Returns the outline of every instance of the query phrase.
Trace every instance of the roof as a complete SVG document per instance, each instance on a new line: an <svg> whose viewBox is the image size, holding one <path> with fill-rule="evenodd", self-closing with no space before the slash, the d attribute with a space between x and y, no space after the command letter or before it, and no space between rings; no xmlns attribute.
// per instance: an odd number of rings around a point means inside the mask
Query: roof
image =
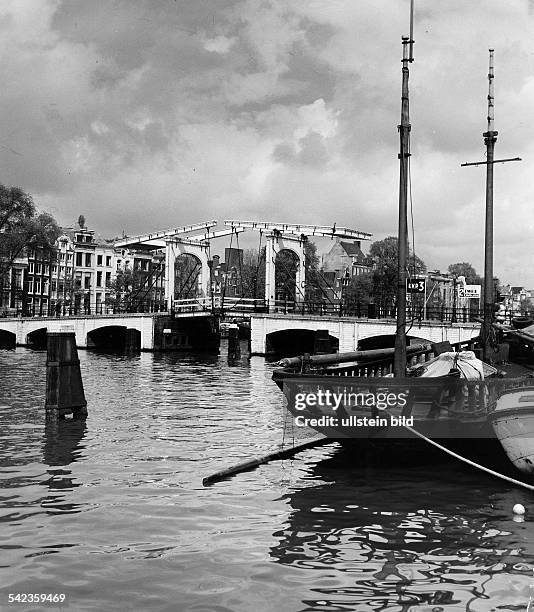
<svg viewBox="0 0 534 612"><path fill-rule="evenodd" d="M340 241L340 245L348 256L354 259L356 263L364 265L370 265L370 261L369 257L365 256L361 249L359 242L350 242Z"/></svg>
<svg viewBox="0 0 534 612"><path fill-rule="evenodd" d="M358 243L354 243L342 241L340 241L340 243L343 248L347 254L347 255L354 256L363 255L359 244Z"/></svg>

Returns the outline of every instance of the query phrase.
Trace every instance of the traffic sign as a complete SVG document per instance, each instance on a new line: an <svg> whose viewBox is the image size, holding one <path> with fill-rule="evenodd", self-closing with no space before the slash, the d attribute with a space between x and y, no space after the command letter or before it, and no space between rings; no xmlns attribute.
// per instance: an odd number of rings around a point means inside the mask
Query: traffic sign
<svg viewBox="0 0 534 612"><path fill-rule="evenodd" d="M406 285L407 293L424 294L426 289L426 279L424 278L416 279L418 278L406 279Z"/></svg>
<svg viewBox="0 0 534 612"><path fill-rule="evenodd" d="M458 287L458 297L463 298L469 298L480 299L481 295L481 285L465 285Z"/></svg>

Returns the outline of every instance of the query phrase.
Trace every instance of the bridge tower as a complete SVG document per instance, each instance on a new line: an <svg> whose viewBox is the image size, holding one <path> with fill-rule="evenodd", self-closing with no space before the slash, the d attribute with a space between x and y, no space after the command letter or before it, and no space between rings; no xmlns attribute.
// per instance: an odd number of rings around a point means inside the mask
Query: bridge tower
<svg viewBox="0 0 534 612"><path fill-rule="evenodd" d="M304 301L306 274L305 265L305 244L309 237L315 236L319 237L344 238L360 240L369 240L372 234L342 227L338 228L325 226L288 224L280 223L225 220L225 225L235 229L250 229L266 233L266 270L265 293L265 303L271 313L276 307L275 282L276 256L282 250L290 250L298 257L298 262L296 274L296 285L295 302L300 302Z"/></svg>
<svg viewBox="0 0 534 612"><path fill-rule="evenodd" d="M208 298L210 291L210 268L209 264L210 250L210 240L228 235L241 233L245 229L239 228L232 228L214 232L210 229L218 224L215 220L171 229L122 239L114 244L118 247L126 247L148 251L165 250L165 299L168 311L172 311L175 291L175 264L178 257L185 254L190 255L197 259L200 264L200 269L197 284L201 298ZM187 235L189 232L205 230L203 234L193 235Z"/></svg>
<svg viewBox="0 0 534 612"><path fill-rule="evenodd" d="M306 277L304 244L308 238L304 235L300 237L283 233L278 230L274 230L266 235L266 265L265 288L265 304L268 308L270 312L274 310L276 303L276 288L275 283L276 257L281 251L286 250L290 251L296 255L298 259L295 282L295 300L296 304L300 303L304 300L305 284Z"/></svg>
<svg viewBox="0 0 534 612"><path fill-rule="evenodd" d="M175 294L175 266L177 258L183 255L190 255L196 258L200 264L200 271L197 280L197 284L199 292L199 298L208 297L210 282L209 257L209 242L175 237L165 239L165 299L169 310Z"/></svg>

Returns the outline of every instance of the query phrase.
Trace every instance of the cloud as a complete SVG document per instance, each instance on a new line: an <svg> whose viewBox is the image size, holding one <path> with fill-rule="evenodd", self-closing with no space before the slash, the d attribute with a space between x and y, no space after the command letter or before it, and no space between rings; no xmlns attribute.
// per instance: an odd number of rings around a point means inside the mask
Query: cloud
<svg viewBox="0 0 534 612"><path fill-rule="evenodd" d="M34 195L40 207L51 210L62 223L72 223L81 212L101 234L135 233L218 217L344 225L373 233L378 239L396 232L398 181L398 126L400 115L401 35L408 32L408 1L376 0L228 0L178 1L120 0L113 2L5 0L0 7L0 75L3 85L0 101L0 159L3 183L19 185ZM498 0L453 1L445 3L416 3L415 62L410 65L412 180L416 249L430 267L446 268L453 260L469 260L481 271L484 197L484 168L460 168L460 163L484 158L488 47L495 47L497 157L524 157L523 163L495 166L496 273L505 279L534 286L533 266L516 264L529 260L523 245L533 226L530 127L534 121L534 42L530 34L534 17L528 2L504 3Z"/></svg>

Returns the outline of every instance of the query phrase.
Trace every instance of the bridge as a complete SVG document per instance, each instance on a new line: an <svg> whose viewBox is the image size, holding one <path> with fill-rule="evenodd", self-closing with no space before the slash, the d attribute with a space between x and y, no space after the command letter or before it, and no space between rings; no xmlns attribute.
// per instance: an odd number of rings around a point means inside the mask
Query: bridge
<svg viewBox="0 0 534 612"><path fill-rule="evenodd" d="M360 348L371 348L371 341L383 342L389 339L392 347L396 328L396 321L391 319L367 319L352 317L344 317L291 314L264 314L251 314L251 338L250 347L251 355L267 355L275 353L284 353L289 354L294 347L299 346L299 352L313 352L315 333L320 330L327 331L332 346L336 346L340 352L354 351ZM431 342L440 342L448 340L452 343L467 341L479 335L480 324L474 322L456 323L433 321L416 321L408 332L408 338L425 340Z"/></svg>
<svg viewBox="0 0 534 612"><path fill-rule="evenodd" d="M171 315L167 313L129 313L110 315L87 315L63 317L0 318L0 348L13 348L17 346L27 346L39 349L45 348L47 333L65 330L74 331L77 347L82 348L96 348L118 350L201 350L218 348L219 342L218 323L210 311L198 311Z"/></svg>
<svg viewBox="0 0 534 612"><path fill-rule="evenodd" d="M128 304L129 312L103 313L96 315L75 313L62 319L54 317L0 319L0 347L20 345L39 347L43 345L48 331L59 331L65 324L74 330L78 348L132 348L144 350L188 349L219 347L218 321L224 316L251 317L251 354L268 354L281 348L280 352L299 349L306 351L317 330L330 337L332 345L341 351L353 350L376 337L392 337L395 332L395 322L387 319L393 314L385 307L352 305L353 311L344 310L345 304L329 302L312 303L306 295L306 243L311 236L368 240L372 234L342 227L231 220L226 220L224 229L216 231L217 221L209 221L121 239L114 245L147 252L165 252L164 280L165 294L165 312L130 312L137 307ZM262 298L246 297L246 291L239 297L215 294L213 281L214 263L210 250L212 241L225 237L236 238L245 231L256 231L259 235L260 252L264 252L265 284ZM473 313L455 308L453 313L438 312L430 313L426 306L420 313L407 313L409 319L416 319L411 329L411 337L432 341L467 341L478 334L478 324L468 322ZM283 250L293 253L295 264L291 299L276 299L276 269L278 256ZM177 260L183 255L191 256L198 264L191 270L193 295L184 297L177 288ZM258 259L256 272L257 276L262 259ZM149 276L144 282L153 283ZM463 322L457 324L458 316Z"/></svg>
<svg viewBox="0 0 534 612"><path fill-rule="evenodd" d="M192 257L197 262L198 270L193 280L196 285L194 298L207 299L213 294L212 284L213 261L210 257L211 241L225 237L237 237L246 230L258 232L260 243L264 239L265 255L265 275L264 304L269 311L276 307L276 258L283 250L292 253L296 259L295 279L293 283L295 292L295 302L303 302L306 283L305 245L310 237L324 237L369 240L373 234L343 227L310 225L234 220L224 220L225 230L213 231L213 227L217 225L217 221L213 220L191 225L125 238L115 242L115 247L125 247L147 252L165 251L165 302L168 311L180 309L180 299L189 299L189 296L177 296L176 277L176 264L179 257L185 255ZM201 234L191 234L200 230Z"/></svg>

